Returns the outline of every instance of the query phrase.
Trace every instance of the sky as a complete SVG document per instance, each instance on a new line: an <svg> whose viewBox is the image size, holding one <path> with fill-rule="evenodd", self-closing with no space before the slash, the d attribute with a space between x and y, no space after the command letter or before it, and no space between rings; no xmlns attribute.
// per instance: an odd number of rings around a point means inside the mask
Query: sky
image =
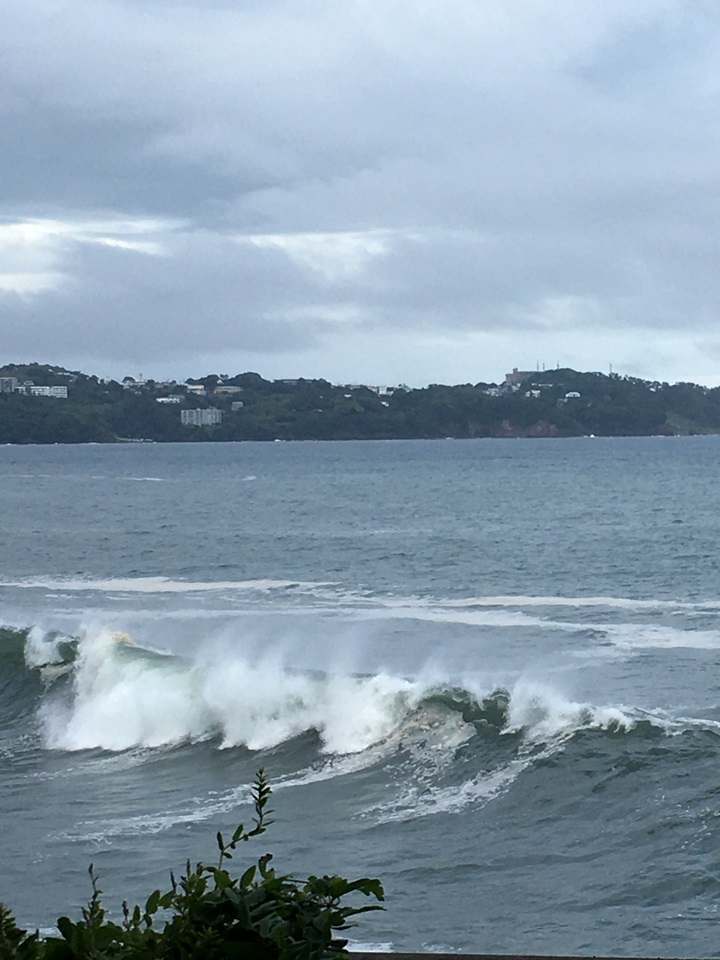
<svg viewBox="0 0 720 960"><path fill-rule="evenodd" d="M563 366L661 380L720 384L718 229L720 222L720 5L714 0L233 0L4 0L0 4L0 362L44 362L118 379L128 375L164 379L255 371L267 378L322 377L337 383L396 384L497 382L510 370Z"/></svg>

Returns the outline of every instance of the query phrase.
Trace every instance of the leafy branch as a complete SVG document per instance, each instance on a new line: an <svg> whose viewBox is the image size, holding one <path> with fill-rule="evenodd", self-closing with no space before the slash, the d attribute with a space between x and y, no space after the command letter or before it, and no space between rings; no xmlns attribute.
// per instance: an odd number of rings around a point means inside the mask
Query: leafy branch
<svg viewBox="0 0 720 960"><path fill-rule="evenodd" d="M123 905L123 924L107 920L93 866L89 868L93 895L76 923L63 916L56 922L60 937L41 939L18 928L10 911L0 903L0 960L191 960L200 956L205 960L330 960L345 952L347 940L335 935L353 925L350 920L360 914L382 908L378 902L356 906L343 902L348 895L357 893L381 902L385 895L379 880L367 878L351 880L336 876L311 876L302 881L279 873L271 866L272 854L265 854L236 877L226 867L238 845L262 834L272 822L267 805L272 792L263 768L259 769L251 789L255 813L251 829L239 824L228 843L219 831L216 838L219 851L218 865L188 864L178 882L172 873L170 890L151 892L143 907Z"/></svg>

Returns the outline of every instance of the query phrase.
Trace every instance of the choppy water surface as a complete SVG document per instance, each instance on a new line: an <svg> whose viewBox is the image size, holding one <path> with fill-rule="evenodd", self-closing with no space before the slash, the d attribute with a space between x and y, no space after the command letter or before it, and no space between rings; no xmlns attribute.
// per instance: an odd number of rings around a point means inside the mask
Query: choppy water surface
<svg viewBox="0 0 720 960"><path fill-rule="evenodd" d="M380 876L387 889L387 912L364 918L355 940L392 949L719 956L720 589L718 579L720 438L107 446L0 448L0 660L0 813L4 830L0 896L26 924L46 926L88 898L87 864L94 861L109 909L144 896L190 857L213 857L214 835L248 817L248 784L261 763L273 778L275 823L244 855L273 850L280 870Z"/></svg>

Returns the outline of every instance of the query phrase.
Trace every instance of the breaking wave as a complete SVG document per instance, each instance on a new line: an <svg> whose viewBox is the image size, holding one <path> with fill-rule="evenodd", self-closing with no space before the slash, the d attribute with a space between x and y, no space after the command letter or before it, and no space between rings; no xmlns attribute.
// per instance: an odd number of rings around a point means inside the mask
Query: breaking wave
<svg viewBox="0 0 720 960"><path fill-rule="evenodd" d="M225 650L186 658L136 645L127 634L98 627L74 637L53 630L5 631L5 644L18 667L20 659L45 682L38 706L44 744L48 749L70 751L93 749L120 751L138 747L153 748L209 739L224 748L240 746L256 751L279 745L310 731L317 735L323 755L355 755L383 743L395 748L413 736L434 727L464 728L465 736L521 736L526 744L557 742L583 728L627 730L644 721L669 731L673 724L665 717L617 705L597 706L571 701L549 686L520 679L507 689L470 680L460 685L423 677L412 679L387 671L364 674L298 670L286 666L278 653L254 659Z"/></svg>
<svg viewBox="0 0 720 960"><path fill-rule="evenodd" d="M133 766L156 760L183 766L203 743L208 750L237 748L232 763L248 752L274 752L277 789L301 786L376 769L390 786L381 798L357 815L382 823L457 813L470 806L484 806L507 794L518 780L538 775L547 764L554 765L557 783L579 776L614 777L629 764L660 764L720 750L720 721L673 716L624 704L594 704L571 699L554 686L522 677L504 685L469 677L460 683L430 675L411 678L389 671L355 673L300 669L286 665L279 653L252 658L235 650L203 647L193 656L181 656L135 643L129 634L95 625L69 635L59 631L0 629L0 713L9 732L19 717L33 715L40 748L54 752L88 751L82 765ZM87 838L150 833L211 818L236 808L245 788L232 788L211 796L190 798L174 807L115 817L106 824L87 823L72 835Z"/></svg>

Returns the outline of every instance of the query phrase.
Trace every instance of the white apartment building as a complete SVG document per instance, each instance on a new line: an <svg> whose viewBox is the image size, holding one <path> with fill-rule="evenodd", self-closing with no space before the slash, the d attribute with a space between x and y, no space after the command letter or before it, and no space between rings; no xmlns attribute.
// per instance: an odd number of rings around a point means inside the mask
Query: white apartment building
<svg viewBox="0 0 720 960"><path fill-rule="evenodd" d="M67 386L55 386L33 385L28 388L30 395L35 396L46 396L56 398L62 398L67 399L68 394L68 390Z"/></svg>
<svg viewBox="0 0 720 960"><path fill-rule="evenodd" d="M201 426L219 424L222 422L222 411L212 407L205 409L200 408L181 411L181 423L184 425L190 425Z"/></svg>

